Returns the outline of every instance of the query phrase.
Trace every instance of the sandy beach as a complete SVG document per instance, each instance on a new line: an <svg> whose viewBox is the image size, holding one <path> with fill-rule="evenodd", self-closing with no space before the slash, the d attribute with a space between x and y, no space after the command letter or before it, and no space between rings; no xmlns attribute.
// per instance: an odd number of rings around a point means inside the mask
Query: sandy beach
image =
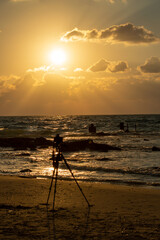
<svg viewBox="0 0 160 240"><path fill-rule="evenodd" d="M50 183L50 179L24 178L9 176L0 176L0 239L98 239L115 239L133 239L142 240L140 239L156 240L160 239L159 235L160 229L160 189L148 189L139 187L127 186L99 183L88 183L80 182L81 188L92 206L89 209L84 199L75 182L58 180L55 207L55 212L52 211L53 192L50 198L48 209L45 204L46 204Z"/></svg>

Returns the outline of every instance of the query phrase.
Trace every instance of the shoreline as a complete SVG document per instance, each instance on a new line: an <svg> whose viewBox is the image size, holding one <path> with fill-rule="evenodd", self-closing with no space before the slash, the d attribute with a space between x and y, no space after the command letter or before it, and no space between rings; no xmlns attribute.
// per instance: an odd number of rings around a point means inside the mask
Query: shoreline
<svg viewBox="0 0 160 240"><path fill-rule="evenodd" d="M140 181L133 181L115 180L111 179L105 180L93 180L81 178L76 178L77 181L81 183L85 183L98 184L104 184L122 186L134 187L148 189L155 189L160 190L160 184L158 183L151 183L151 184ZM44 176L28 175L14 175L8 174L6 175L0 174L0 177L8 177L29 179L46 180L50 180L52 177L52 175L48 176ZM68 177L58 176L58 180L63 181L74 182L74 180L72 177ZM25 169L21 171L24 172L29 172L27 171L31 169Z"/></svg>
<svg viewBox="0 0 160 240"><path fill-rule="evenodd" d="M160 210L159 206L160 198L160 193L159 189L153 189L140 187L128 186L104 183L99 183L81 182L79 183L85 195L89 202L93 206L89 209L81 193L76 185L73 181L57 180L57 189L55 205L55 212L52 211L53 189L50 199L50 205L46 209L46 204L50 183L50 179L23 178L12 176L0 176L0 223L0 238L4 239L89 239L134 239L138 240L145 239L149 239L159 240L160 216Z"/></svg>

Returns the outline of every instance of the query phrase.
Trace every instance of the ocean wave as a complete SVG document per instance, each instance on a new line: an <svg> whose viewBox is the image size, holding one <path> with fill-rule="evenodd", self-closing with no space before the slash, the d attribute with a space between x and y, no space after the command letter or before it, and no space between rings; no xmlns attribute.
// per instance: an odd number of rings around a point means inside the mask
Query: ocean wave
<svg viewBox="0 0 160 240"><path fill-rule="evenodd" d="M0 171L0 175L17 175L18 177L19 172L18 171L14 171L8 170L9 171L1 170Z"/></svg>
<svg viewBox="0 0 160 240"><path fill-rule="evenodd" d="M49 137L47 138L52 137L53 139L54 135L54 134L52 130L46 129L30 128L13 128L7 129L9 128L3 128L5 129L1 129L0 133L1 137L7 138L14 137L31 137L35 138L40 137Z"/></svg>
<svg viewBox="0 0 160 240"><path fill-rule="evenodd" d="M160 177L160 167L140 168L142 169L128 169L106 168L100 167L88 166L84 166L74 165L70 164L71 168L74 170L86 171L91 172L97 172L112 173L125 174L146 175L154 177ZM65 165L62 165L61 168L64 169L66 168Z"/></svg>
<svg viewBox="0 0 160 240"><path fill-rule="evenodd" d="M146 179L140 180L134 179L136 180L128 179L114 179L114 177L105 177L101 178L97 177L93 177L88 175L84 176L76 176L77 181L91 182L94 183L98 182L100 183L104 183L119 184L133 186L156 187L160 187L160 182L150 181L144 180ZM5 176L6 175L28 178L46 179L50 179L53 177L50 175L44 175L32 172L22 172L0 171L0 175L1 175ZM59 175L58 178L60 180L75 181L73 177L70 175Z"/></svg>
<svg viewBox="0 0 160 240"><path fill-rule="evenodd" d="M28 124L24 124L18 125L19 124L8 126L1 126L0 128L0 132L1 136L6 137L13 137L22 136L20 137L30 136L37 137L42 136L47 138L52 137L52 138L58 133L63 136L61 137L73 139L77 137L78 138L89 138L96 139L102 141L106 139L106 138L115 137L125 138L129 140L129 139L135 141L136 139L134 138L141 138L145 141L150 141L150 137L154 137L154 136L158 138L160 136L160 132L159 131L153 132L155 131L149 132L141 131L137 132L131 131L127 133L123 131L119 131L119 130L115 131L109 130L111 131L98 132L94 134L89 133L87 128L82 128L80 129L72 126L70 128L62 126L63 127L57 126L53 126L55 125L48 126L44 123L39 125L40 124L38 124L34 126Z"/></svg>
<svg viewBox="0 0 160 240"><path fill-rule="evenodd" d="M82 116L36 116L0 117L0 138L15 138L19 137L23 138L37 138L42 137L52 141L57 133L63 137L64 142L70 141L85 140L92 139L95 143L121 147L122 151L109 151L105 153L92 151L92 157L88 149L82 152L78 152L78 156L70 153L64 153L67 155L68 161L79 181L107 182L119 184L131 184L139 186L139 185L160 186L160 172L159 157L160 152L152 151L153 145L160 149L160 115L134 115ZM26 152L22 149L11 151L13 149L7 148L0 148L0 175L11 175L27 177L51 177L52 172L49 168L51 164L46 159L46 155L53 150L49 149L45 150L30 151L30 149L25 150L29 153L27 157L22 155ZM92 123L97 127L97 134L90 134L88 131L88 126ZM68 170L64 171L64 166L60 165L61 170L58 174L65 179L69 176ZM120 122L124 122L125 130L128 123L129 128L129 132L121 131L119 130ZM20 170L24 169L28 168L33 171L29 173L20 173Z"/></svg>

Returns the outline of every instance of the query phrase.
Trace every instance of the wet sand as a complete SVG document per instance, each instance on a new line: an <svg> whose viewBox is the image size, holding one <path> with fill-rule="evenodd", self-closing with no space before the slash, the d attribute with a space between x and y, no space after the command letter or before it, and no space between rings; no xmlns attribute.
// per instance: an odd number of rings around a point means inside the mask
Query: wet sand
<svg viewBox="0 0 160 240"><path fill-rule="evenodd" d="M116 185L105 183L90 183L78 182L92 207L88 208L87 204L76 184L72 181L66 181L58 180L55 207L55 212L52 211L53 191L52 192L48 208L46 206L50 183L49 179L22 178L6 176L0 176L0 239L75 239L95 239L97 240L102 239L109 240L126 239L130 240L134 239L139 240L145 239L150 240L156 240L160 239L159 235L160 229L160 189L148 189L139 187Z"/></svg>

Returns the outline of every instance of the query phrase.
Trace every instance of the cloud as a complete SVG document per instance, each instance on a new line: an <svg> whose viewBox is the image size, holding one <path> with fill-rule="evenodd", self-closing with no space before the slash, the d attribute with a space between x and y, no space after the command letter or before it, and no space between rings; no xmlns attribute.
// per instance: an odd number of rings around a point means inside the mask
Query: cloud
<svg viewBox="0 0 160 240"><path fill-rule="evenodd" d="M42 75L42 71L38 72L39 71L31 72L32 71L26 73L18 80L20 81L15 81L12 85L5 81L4 76L0 83L0 107L2 115L12 115L41 114L45 113L45 112L49 114L54 113L61 114L65 113L66 109L70 109L70 102L66 107L66 98L69 102L68 86L72 80L70 81L63 76L59 74L52 72L45 73L45 75ZM40 84L41 81L40 76L43 77L43 84Z"/></svg>
<svg viewBox="0 0 160 240"><path fill-rule="evenodd" d="M68 41L69 40L71 41L82 40L86 38L85 34L86 36L86 32L85 31L81 31L77 29L79 28L74 28L72 31L68 32L63 36L62 36L61 40L64 41Z"/></svg>
<svg viewBox="0 0 160 240"><path fill-rule="evenodd" d="M36 68L32 69L28 69L27 72L48 72L49 70L53 71L54 69L54 67L50 66L44 66L46 65Z"/></svg>
<svg viewBox="0 0 160 240"><path fill-rule="evenodd" d="M35 1L33 0L11 0L9 1L17 3L20 2L26 2Z"/></svg>
<svg viewBox="0 0 160 240"><path fill-rule="evenodd" d="M109 63L110 62L108 62L104 59L102 59L96 63L89 68L90 71L95 72L106 71L108 67Z"/></svg>
<svg viewBox="0 0 160 240"><path fill-rule="evenodd" d="M116 0L107 0L112 4L113 4L118 1ZM126 3L128 1L126 0L120 0L121 2Z"/></svg>
<svg viewBox="0 0 160 240"><path fill-rule="evenodd" d="M94 71L96 70L96 75L91 71L81 71L81 69L76 69L79 71L65 72L59 72L54 69L44 66L29 70L21 77L12 75L10 76L0 76L0 103L1 115L51 114L112 114L159 113L159 108L160 96L159 92L160 86L160 79L159 74L155 75L149 74L145 75L140 73L139 75L125 71L125 67L129 67L127 63L122 61L114 62L102 59L92 66ZM117 73L116 75L112 73L113 71ZM43 84L37 84L42 82L43 78ZM124 71L123 75L120 70ZM103 70L98 72L97 70Z"/></svg>
<svg viewBox="0 0 160 240"><path fill-rule="evenodd" d="M96 63L91 66L88 70L92 72L102 72L106 71L114 73L123 72L129 69L128 64L127 62L122 61L116 62L108 61L104 59L99 60L97 63Z"/></svg>
<svg viewBox="0 0 160 240"><path fill-rule="evenodd" d="M116 114L120 113L124 114L128 113L132 114L139 113L159 113L159 109L160 93L159 95L160 82L158 78L146 77L142 75L136 76L123 75L123 77L119 76L113 77L109 74L103 75L103 77L98 77L97 74L95 75L88 72L85 79L75 79L75 81L70 84L70 93L73 98L73 101L77 102L77 110L79 105L79 99L81 99L81 104L85 110L87 106L88 108L86 112L92 114L96 113L100 114L105 113Z"/></svg>
<svg viewBox="0 0 160 240"><path fill-rule="evenodd" d="M78 68L74 69L74 72L83 72L83 69L81 68Z"/></svg>
<svg viewBox="0 0 160 240"><path fill-rule="evenodd" d="M0 76L0 96L2 96L2 95L11 91L14 91L16 88L16 84L19 82L20 78L19 76L11 75L9 76Z"/></svg>
<svg viewBox="0 0 160 240"><path fill-rule="evenodd" d="M141 72L148 73L160 73L160 58L156 57L151 57L151 58L146 60L145 64L140 66L139 68Z"/></svg>
<svg viewBox="0 0 160 240"><path fill-rule="evenodd" d="M113 63L113 65L110 69L111 72L115 73L119 72L123 72L129 69L127 62L121 61L117 63L114 65Z"/></svg>
<svg viewBox="0 0 160 240"><path fill-rule="evenodd" d="M101 42L99 41L104 41L112 43L116 43L135 44L146 44L158 42L160 39L156 37L153 33L142 26L135 26L131 23L125 23L127 24L115 25L114 25L108 28L101 30L98 31L97 29L89 30L80 30L76 28L71 31L64 34L61 39L63 41L84 41L95 40Z"/></svg>
<svg viewBox="0 0 160 240"><path fill-rule="evenodd" d="M113 4L119 1L125 3L129 0L106 0L106 2L108 2L112 4ZM100 2L105 0L93 0L96 2Z"/></svg>

